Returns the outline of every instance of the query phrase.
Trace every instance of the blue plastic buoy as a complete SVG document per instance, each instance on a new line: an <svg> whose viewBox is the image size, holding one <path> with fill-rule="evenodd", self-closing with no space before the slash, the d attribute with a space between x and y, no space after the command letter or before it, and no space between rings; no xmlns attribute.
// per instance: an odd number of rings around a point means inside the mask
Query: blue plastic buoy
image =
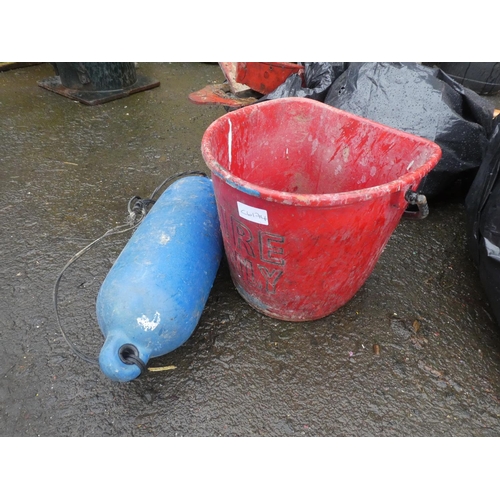
<svg viewBox="0 0 500 500"><path fill-rule="evenodd" d="M105 340L99 356L99 364L102 372L112 380L126 382L138 377L150 358L163 355L176 349L188 339L196 328L214 282L223 253L222 241L212 182L209 178L199 176L183 177L171 185L161 195L122 251L107 275L100 289L96 304L97 319Z"/></svg>

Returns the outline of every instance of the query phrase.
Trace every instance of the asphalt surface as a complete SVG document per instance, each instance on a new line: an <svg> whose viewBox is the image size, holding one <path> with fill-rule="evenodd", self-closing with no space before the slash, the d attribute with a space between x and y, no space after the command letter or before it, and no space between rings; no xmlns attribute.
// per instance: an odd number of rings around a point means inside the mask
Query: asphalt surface
<svg viewBox="0 0 500 500"><path fill-rule="evenodd" d="M201 137L209 124L226 112L222 107L192 104L187 95L223 78L217 65L198 63L140 63L136 71L161 81L157 88L97 106L87 106L39 87L36 82L55 75L49 63L0 72L0 197L1 203L0 330L3 338L0 350L0 436L500 436L500 335L467 249L463 200L457 194L430 204L430 217L421 221L401 220L368 281L348 304L324 319L299 324L270 319L251 308L237 293L224 259L198 326L187 342L173 352L152 360L151 367L176 367L166 371L148 372L128 384L111 381L95 365L85 362L73 353L57 328L52 292L59 273L73 255L108 230L124 222L130 196L147 197L169 175L189 170L208 171L200 152ZM105 239L71 266L60 282L60 315L65 332L83 353L95 358L104 342L95 318L95 298L108 270L128 239L127 234Z"/></svg>

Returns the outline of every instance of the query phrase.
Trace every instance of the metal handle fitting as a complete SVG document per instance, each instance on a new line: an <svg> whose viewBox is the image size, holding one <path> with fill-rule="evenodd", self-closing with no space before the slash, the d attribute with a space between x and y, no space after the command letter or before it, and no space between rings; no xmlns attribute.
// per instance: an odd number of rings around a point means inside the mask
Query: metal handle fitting
<svg viewBox="0 0 500 500"><path fill-rule="evenodd" d="M411 190L408 190L405 195L405 200L411 205L416 205L418 210L416 211L412 211L406 210L403 215L405 218L412 219L422 219L426 218L429 214L429 209L427 201L426 196L418 193Z"/></svg>

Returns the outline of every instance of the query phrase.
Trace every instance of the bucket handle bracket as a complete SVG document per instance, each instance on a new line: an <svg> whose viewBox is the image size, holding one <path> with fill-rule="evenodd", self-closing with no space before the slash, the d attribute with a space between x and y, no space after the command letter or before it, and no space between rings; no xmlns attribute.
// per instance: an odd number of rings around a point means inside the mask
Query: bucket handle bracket
<svg viewBox="0 0 500 500"><path fill-rule="evenodd" d="M411 205L417 205L417 211L413 211L405 210L404 217L408 219L422 219L426 218L429 214L429 209L427 201L426 196L418 193L410 189L406 192L405 196L405 200Z"/></svg>

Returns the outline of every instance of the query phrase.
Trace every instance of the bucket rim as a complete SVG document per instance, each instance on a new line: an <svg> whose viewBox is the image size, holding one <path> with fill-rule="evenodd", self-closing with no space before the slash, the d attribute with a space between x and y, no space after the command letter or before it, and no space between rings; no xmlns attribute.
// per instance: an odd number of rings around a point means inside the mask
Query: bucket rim
<svg viewBox="0 0 500 500"><path fill-rule="evenodd" d="M411 189L417 186L425 175L431 171L442 157L442 151L439 145L432 141L356 115L315 100L301 97L287 97L254 104L232 111L218 118L207 127L202 139L202 155L211 172L231 186L249 195L269 201L288 205L324 207L336 205L347 205L373 199L384 195ZM352 119L365 123L373 127L390 132L400 137L405 137L430 149L429 157L421 166L412 171L402 175L393 181L366 188L336 193L315 194L301 193L293 193L271 189L249 182L233 174L219 163L208 146L209 139L221 123L227 121L229 116L242 115L247 116L257 107L267 107L282 106L284 102L294 101L312 107L326 108L331 114L346 115Z"/></svg>

